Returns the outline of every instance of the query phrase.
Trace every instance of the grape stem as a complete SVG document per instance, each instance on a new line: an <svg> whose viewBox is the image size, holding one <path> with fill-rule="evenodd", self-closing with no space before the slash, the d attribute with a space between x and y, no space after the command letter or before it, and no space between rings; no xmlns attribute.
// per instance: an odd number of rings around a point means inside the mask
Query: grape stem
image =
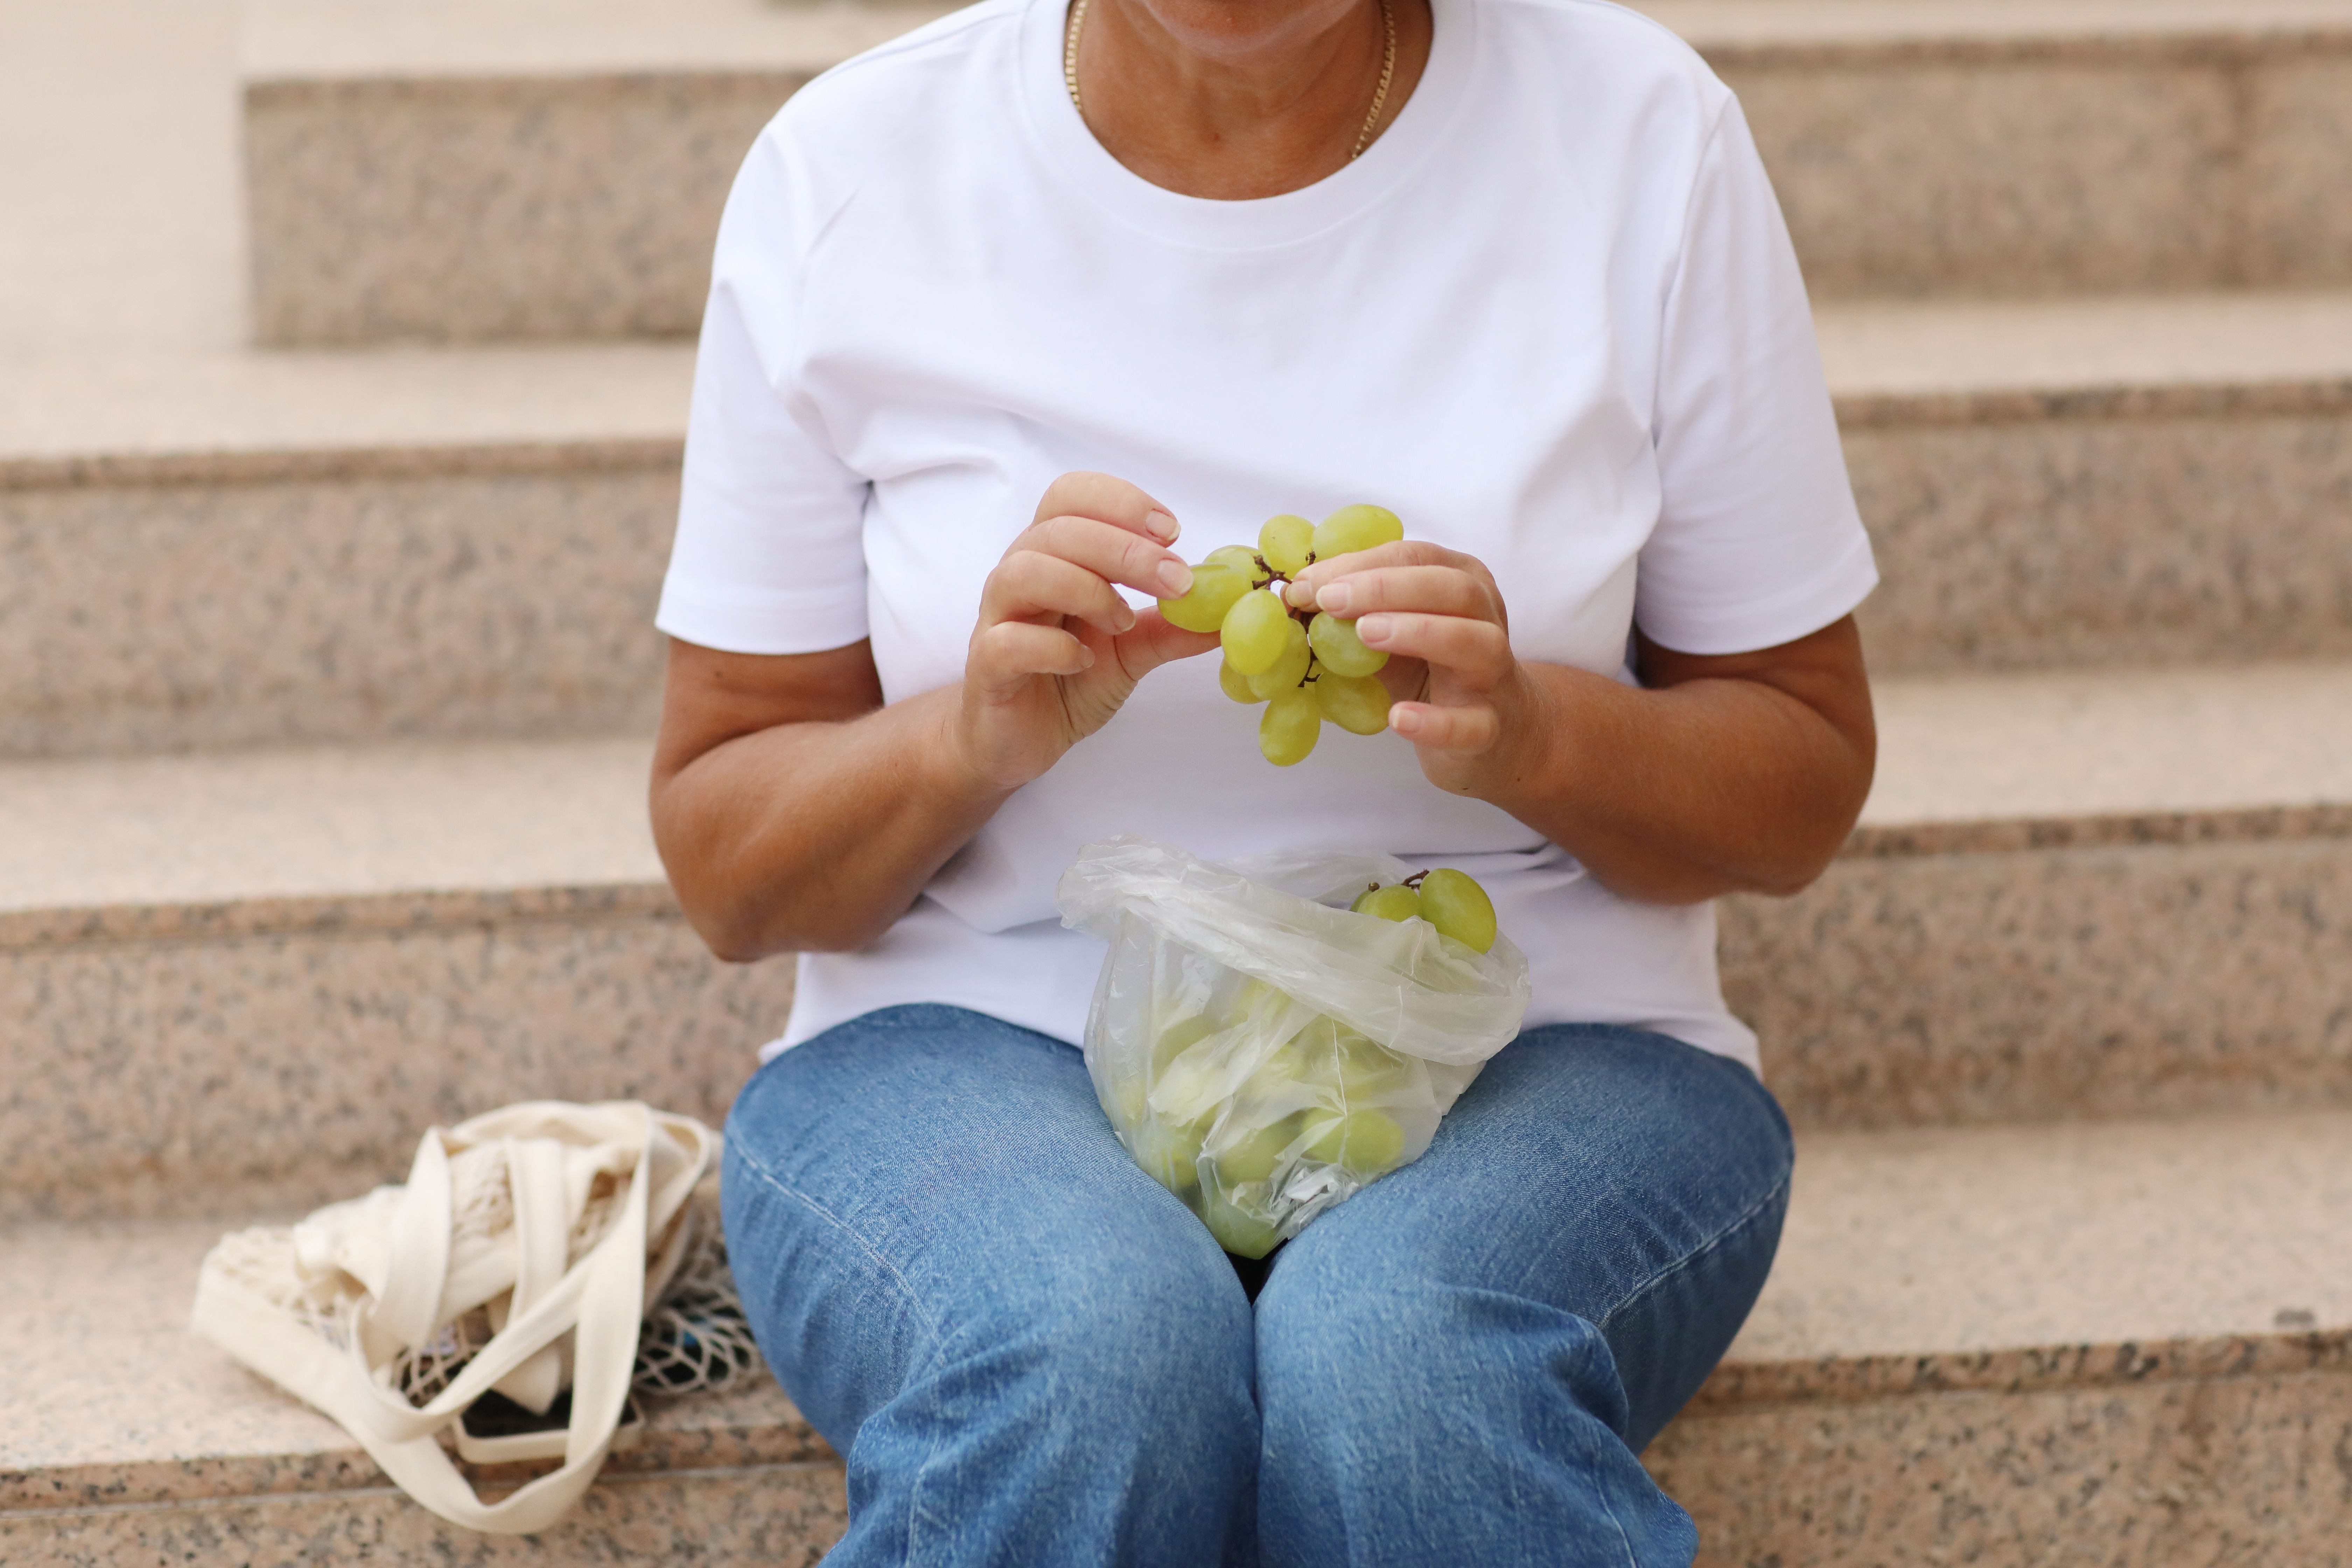
<svg viewBox="0 0 2352 1568"><path fill-rule="evenodd" d="M1253 552L1253 559L1259 570L1266 574L1266 582L1256 584L1260 588L1267 588L1277 583L1286 584L1293 580L1286 574L1273 568L1262 553ZM1290 605L1285 594L1284 598L1285 607L1290 617L1302 623L1310 623L1315 611ZM1312 565L1318 557L1310 551L1307 558L1307 564Z"/></svg>

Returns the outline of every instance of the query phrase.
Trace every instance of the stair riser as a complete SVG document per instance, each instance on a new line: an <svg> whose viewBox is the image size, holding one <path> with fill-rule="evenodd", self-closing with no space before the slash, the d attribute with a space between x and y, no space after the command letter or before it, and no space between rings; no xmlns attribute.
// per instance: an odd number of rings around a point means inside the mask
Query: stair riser
<svg viewBox="0 0 2352 1568"><path fill-rule="evenodd" d="M170 749L287 740L619 731L649 727L657 706L663 644L650 625L675 521L677 489L674 446L654 464L513 472L372 475L277 480L0 489L0 756Z"/></svg>
<svg viewBox="0 0 2352 1568"><path fill-rule="evenodd" d="M331 913L306 929L205 940L96 942L0 951L0 1218L295 1212L403 1175L421 1131L513 1100L637 1098L719 1124L761 1043L779 1032L790 1001L791 966L722 967L674 914L640 913L562 920L445 919L406 930L341 930Z"/></svg>
<svg viewBox="0 0 2352 1568"><path fill-rule="evenodd" d="M420 1129L517 1099L635 1096L718 1120L790 1005L789 965L719 966L673 914L644 912L562 918L438 917L401 930L352 929L341 915L252 935L24 944L0 954L0 1219L298 1208L401 1173ZM2097 1118L2352 1102L2352 837L1848 858L1795 900L1728 900L1722 919L1726 995L1762 1035L1768 1079L1800 1126L1866 1127Z"/></svg>
<svg viewBox="0 0 2352 1568"><path fill-rule="evenodd" d="M2313 44L2093 42L1707 51L1745 102L1815 290L1824 295L2337 283L2352 279L2352 205L2343 201L2342 170L2352 163L2352 41L2333 33ZM699 318L718 213L743 151L806 71L534 78L255 81L245 113L257 331L272 343L587 337L690 331Z"/></svg>
<svg viewBox="0 0 2352 1568"><path fill-rule="evenodd" d="M612 337L688 333L699 321L719 210L746 149L805 74L722 76L651 73L623 78L257 84L247 91L245 130L256 331L264 343Z"/></svg>
<svg viewBox="0 0 2352 1568"><path fill-rule="evenodd" d="M1948 1563L2101 1564L2107 1568L2199 1568L2216 1563L2294 1563L2304 1568L2343 1568L2352 1562L2352 1489L2343 1471L2352 1436L2352 1376L2324 1373L2136 1384L2032 1394L1948 1393L1858 1404L1812 1403L1687 1414L1666 1429L1643 1458L1664 1489L1692 1511L1701 1531L1701 1568L1884 1568Z"/></svg>
<svg viewBox="0 0 2352 1568"><path fill-rule="evenodd" d="M2352 215L2346 212L2343 171L2352 158L2352 54L2116 47L1998 53L1913 51L1748 63L1731 54L1717 62L1749 118L1817 295L2041 292L2335 283L2352 278Z"/></svg>
<svg viewBox="0 0 2352 1568"><path fill-rule="evenodd" d="M1860 615L1873 668L1893 672L2343 656L2352 647L2352 411L1967 420L1905 418L1898 405L1884 421L1848 414L1843 447L1884 581Z"/></svg>
<svg viewBox="0 0 2352 1568"><path fill-rule="evenodd" d="M608 1477L589 1491L575 1513L553 1530L535 1537L488 1536L450 1526L392 1489L223 1500L212 1502L0 1515L0 1560L16 1568L139 1568L160 1563L234 1563L248 1568L302 1568L320 1563L368 1563L399 1568L498 1568L528 1563L537 1568L614 1568L617 1564L687 1563L726 1568L812 1568L845 1527L845 1498L838 1463L811 1463L643 1477Z"/></svg>
<svg viewBox="0 0 2352 1568"><path fill-rule="evenodd" d="M553 458L529 471L433 471L424 453L413 471L204 482L24 485L0 492L0 756L169 749L280 741L606 731L648 727L657 708L662 643L649 625L675 522L676 447L649 442L621 463L586 448L571 468ZM2051 398L2048 417L2023 417L2007 398L1978 418L1924 399L1850 398L1844 448L1885 580L1861 614L1873 668L1886 672L2352 655L2352 410L2082 416Z"/></svg>
<svg viewBox="0 0 2352 1568"><path fill-rule="evenodd" d="M1726 997L1760 1033L1768 1081L1800 1126L1855 1128L2096 1118L2352 1104L2352 837L1846 859L1793 900L1727 900L1721 911Z"/></svg>

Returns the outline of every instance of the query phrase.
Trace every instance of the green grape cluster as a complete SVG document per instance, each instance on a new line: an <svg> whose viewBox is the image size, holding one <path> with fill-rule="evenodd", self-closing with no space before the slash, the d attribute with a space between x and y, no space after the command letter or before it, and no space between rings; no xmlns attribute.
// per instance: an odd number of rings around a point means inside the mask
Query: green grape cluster
<svg viewBox="0 0 2352 1568"><path fill-rule="evenodd" d="M1293 766L1312 752L1326 721L1359 735L1385 731L1391 698L1376 677L1389 655L1365 647L1351 620L1292 608L1284 595L1284 585L1313 562L1402 540L1404 527L1395 513L1373 505L1343 506L1318 523L1288 513L1272 518L1261 528L1255 550L1239 545L1221 547L1194 567L1192 585L1184 595L1159 601L1165 619L1187 631L1219 633L1223 653L1220 687L1235 702L1267 705L1260 721L1260 751L1275 766Z"/></svg>
<svg viewBox="0 0 2352 1568"><path fill-rule="evenodd" d="M1443 934L1482 954L1491 950L1498 933L1495 908L1483 887L1467 874L1450 868L1439 868L1415 876L1399 883L1371 886L1352 903L1350 910L1396 921L1423 919Z"/></svg>
<svg viewBox="0 0 2352 1568"><path fill-rule="evenodd" d="M1103 1099L1139 1167L1192 1207L1227 1252L1261 1258L1277 1243L1286 1191L1302 1171L1336 1167L1360 1185L1393 1170L1404 1160L1408 1124L1440 1109L1431 1064L1384 1046L1333 1016L1315 1015L1270 984L1230 973L1208 998L1160 1017L1152 1031L1148 1071L1139 1061L1109 1081ZM1423 918L1446 936L1484 954L1497 940L1493 904L1476 881L1459 870L1440 868L1365 892L1352 906L1354 912L1396 921Z"/></svg>
<svg viewBox="0 0 2352 1568"><path fill-rule="evenodd" d="M1319 1016L1271 1053L1229 1096L1219 1096L1228 1032L1290 1005L1288 996L1254 980L1230 1006L1178 1019L1159 1031L1152 1046L1158 1092L1147 1098L1140 1081L1127 1085L1118 1110L1138 1165L1193 1208L1225 1251L1262 1258L1279 1239L1272 1197L1302 1164L1338 1166L1363 1183L1393 1170L1403 1159L1407 1135L1392 1109L1427 1097L1426 1067L1332 1019Z"/></svg>

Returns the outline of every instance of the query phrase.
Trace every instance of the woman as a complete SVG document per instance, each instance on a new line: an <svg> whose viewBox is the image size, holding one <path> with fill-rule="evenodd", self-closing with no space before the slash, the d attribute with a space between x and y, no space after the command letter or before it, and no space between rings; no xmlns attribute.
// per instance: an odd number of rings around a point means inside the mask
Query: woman
<svg viewBox="0 0 2352 1568"><path fill-rule="evenodd" d="M991 0L822 77L794 98L751 151L723 222L699 362L680 530L658 623L675 639L652 803L661 847L689 919L723 958L802 952L791 1026L734 1108L725 1177L730 1246L760 1338L790 1393L848 1464L847 1563L1688 1563L1696 1535L1635 1458L1724 1352L1767 1274L1788 1190L1789 1137L1714 978L1712 897L1802 887L1850 830L1872 772L1870 700L1850 613L1873 584L1788 239L1736 105L1686 47L1634 14L1585 0ZM1255 1302L1198 1220L1124 1156L1075 1049L1102 949L1054 920L1052 887L1084 843L1125 830L1215 858L1312 846L1381 849L1478 876L1536 973L1528 1025L1455 1106L1427 1155L1324 1215L1275 1257ZM1306 763L1276 771L1218 686L1213 638L1172 628L1150 604L1187 585L1183 558L1360 500L1399 511L1409 541L1316 563L1291 590L1391 652L1391 735L1328 735Z"/></svg>

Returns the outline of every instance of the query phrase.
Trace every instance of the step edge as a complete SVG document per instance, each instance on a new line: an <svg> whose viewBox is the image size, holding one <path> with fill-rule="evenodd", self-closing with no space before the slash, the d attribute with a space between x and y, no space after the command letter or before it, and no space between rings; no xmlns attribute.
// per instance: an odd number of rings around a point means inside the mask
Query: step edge
<svg viewBox="0 0 2352 1568"><path fill-rule="evenodd" d="M0 455L0 492L132 488L676 470L683 463L683 420L677 433L445 440L104 449ZM2183 380L2044 387L2000 386L1916 392L1858 390L1835 393L1832 399L1841 430L1848 433L1931 426L1974 426L2172 418L2326 416L2352 410L2352 373L2343 376L2234 382Z"/></svg>
<svg viewBox="0 0 2352 1568"><path fill-rule="evenodd" d="M1717 1414L1759 1405L1814 1403L1851 1403L1943 1394L1986 1393L2008 1395L2155 1384L2315 1373L2352 1375L2352 1327L2328 1330L2177 1336L2165 1339L2015 1347L1967 1352L1874 1352L1855 1356L1726 1360L1687 1406L1691 1414Z"/></svg>
<svg viewBox="0 0 2352 1568"><path fill-rule="evenodd" d="M327 1489L238 1491L172 1498L139 1499L98 1503L11 1505L0 1500L0 1524L16 1519L36 1523L43 1520L99 1519L142 1513L215 1511L262 1503L387 1498L406 1495L386 1479L379 1481ZM600 1473L591 1486L600 1488L656 1483L688 1476L715 1479L756 1477L783 1471L840 1470L844 1462L829 1454L824 1457L735 1464L634 1469L611 1466Z"/></svg>
<svg viewBox="0 0 2352 1568"><path fill-rule="evenodd" d="M1698 26L1678 35L1715 69L1859 69L1891 66L2020 64L2201 65L2221 70L2352 50L2352 17L2339 23L2315 21L2158 23L2138 27L2101 25L2012 33L1905 28L1790 37L1727 37ZM687 84L719 90L790 82L793 90L856 53L814 44L780 50L774 58L748 64L712 59L652 66L527 67L500 61L470 68L461 61L383 66L264 64L246 67L239 78L247 111L308 107L345 97L413 100L443 96L494 97L542 90L612 93ZM941 14L911 7L908 31Z"/></svg>
<svg viewBox="0 0 2352 1568"><path fill-rule="evenodd" d="M2352 50L2352 18L2339 24L2304 22L2169 26L2160 23L2142 28L2096 26L2039 33L1906 32L1891 35L1788 38L1709 37L1697 30L1687 40L1710 66L1719 70L1864 69L1882 67L2082 64L2103 66L2192 65L2224 70Z"/></svg>
<svg viewBox="0 0 2352 1568"><path fill-rule="evenodd" d="M1832 403L1842 432L1939 426L1995 426L2172 418L2207 418L2325 415L2352 410L2352 373L2336 376L2212 380L2173 378L2139 383L2107 382L2043 386L2020 385L1916 391L1855 389L1832 393Z"/></svg>
<svg viewBox="0 0 2352 1568"><path fill-rule="evenodd" d="M486 477L677 469L682 462L684 437L681 434L478 441L202 448L0 457L0 490L159 488L206 484L231 485L428 478Z"/></svg>
<svg viewBox="0 0 2352 1568"><path fill-rule="evenodd" d="M116 944L185 944L228 939L286 935L362 936L471 926L683 918L673 893L663 880L554 883L500 889L427 889L347 894L270 895L193 901L51 907L0 911L0 951Z"/></svg>
<svg viewBox="0 0 2352 1568"><path fill-rule="evenodd" d="M540 884L494 889L431 889L30 908L0 911L0 952L114 945L174 945L272 936L355 937L487 925L683 919L673 890L662 880ZM1839 860L1922 859L1973 854L2025 854L2063 849L2158 847L2301 840L2320 841L2352 837L2352 802L1865 825L1856 828L1838 856Z"/></svg>
<svg viewBox="0 0 2352 1568"><path fill-rule="evenodd" d="M1843 860L1922 858L1958 855L2032 853L2044 850L2174 847L2304 839L2321 840L2352 837L2352 802L2316 802L2305 804L1915 822L1865 823L1855 829L1837 858Z"/></svg>

